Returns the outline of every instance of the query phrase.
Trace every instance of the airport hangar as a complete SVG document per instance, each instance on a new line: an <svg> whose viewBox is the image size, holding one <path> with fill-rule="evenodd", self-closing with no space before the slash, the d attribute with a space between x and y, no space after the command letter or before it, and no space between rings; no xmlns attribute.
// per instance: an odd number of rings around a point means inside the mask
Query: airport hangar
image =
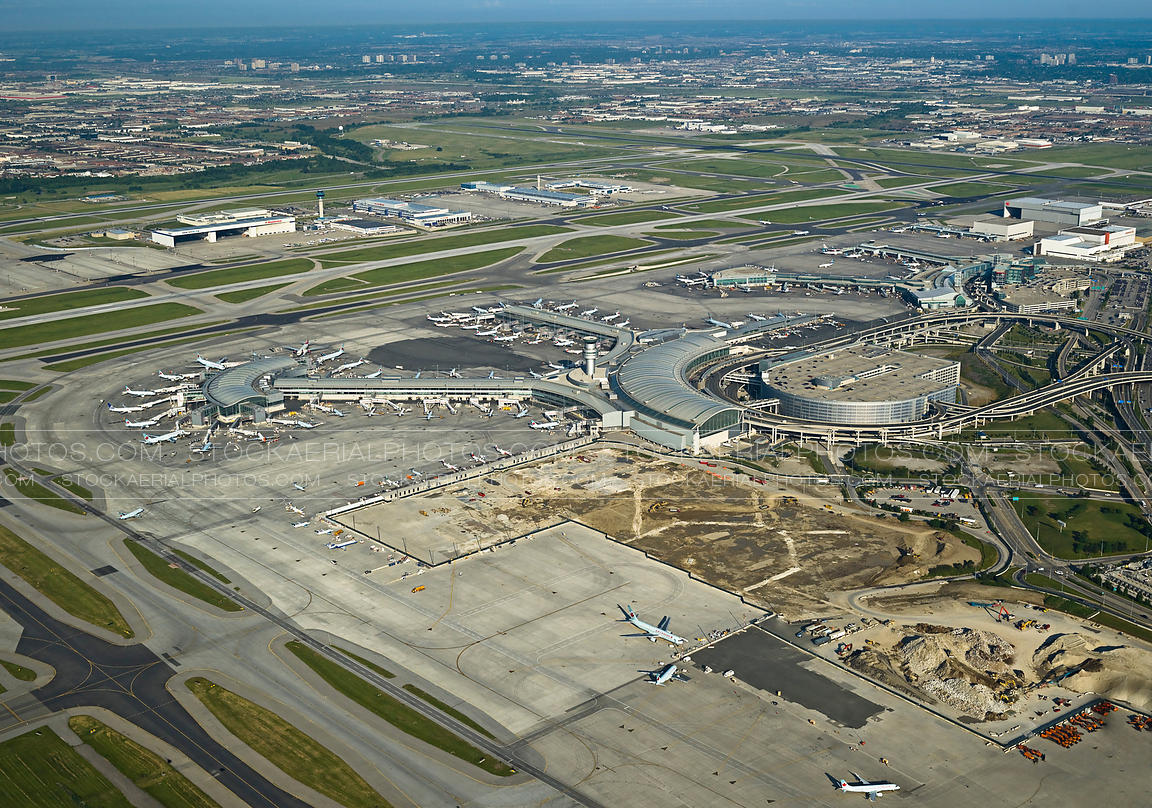
<svg viewBox="0 0 1152 808"><path fill-rule="evenodd" d="M503 320L572 331L586 337L585 365L552 378L309 378L306 364L292 356L282 355L255 359L210 375L198 394L187 398L192 426L206 426L213 422L234 423L247 416L257 423L286 408L286 401L359 401L370 399L401 401L440 399L465 402L475 399L511 403L531 400L550 408L574 408L589 415L600 430L629 429L641 437L672 450L694 452L727 440L742 430L742 407L716 400L692 387L686 375L699 365L730 355L730 343L704 332L654 331L660 341L651 345L630 330L526 306L505 306L496 313ZM613 339L614 344L604 357L597 357L595 347L601 339ZM793 322L780 317L779 328Z"/></svg>
<svg viewBox="0 0 1152 808"><path fill-rule="evenodd" d="M178 243L195 240L214 242L223 237L234 236L244 236L251 237L296 232L296 221L294 216L276 213L262 209L223 211L211 214L178 216L176 220L187 226L174 228L155 228L150 231L151 241L172 248Z"/></svg>

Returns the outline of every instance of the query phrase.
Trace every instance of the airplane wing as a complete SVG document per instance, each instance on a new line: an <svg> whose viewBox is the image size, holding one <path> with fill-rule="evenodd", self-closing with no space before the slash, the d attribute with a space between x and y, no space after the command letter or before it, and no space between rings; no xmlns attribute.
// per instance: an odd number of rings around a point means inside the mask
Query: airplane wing
<svg viewBox="0 0 1152 808"><path fill-rule="evenodd" d="M664 616L658 624L658 628L664 631L669 630L670 622L670 617Z"/></svg>
<svg viewBox="0 0 1152 808"><path fill-rule="evenodd" d="M692 679L688 676L678 672L672 676L672 679L676 681L686 682Z"/></svg>
<svg viewBox="0 0 1152 808"><path fill-rule="evenodd" d="M858 785L872 785L872 783L861 777L858 773L849 771L856 780Z"/></svg>
<svg viewBox="0 0 1152 808"><path fill-rule="evenodd" d="M878 796L878 792L873 791L867 793L868 800L872 802L876 801Z"/></svg>

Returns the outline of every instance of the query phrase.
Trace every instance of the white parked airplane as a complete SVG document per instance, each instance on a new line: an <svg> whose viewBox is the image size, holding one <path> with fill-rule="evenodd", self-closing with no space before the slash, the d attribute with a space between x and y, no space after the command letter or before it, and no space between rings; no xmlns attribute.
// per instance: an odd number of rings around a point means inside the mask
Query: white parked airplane
<svg viewBox="0 0 1152 808"><path fill-rule="evenodd" d="M530 413L529 409L522 405L518 405L519 407L518 411L512 415L513 417L519 419L528 416Z"/></svg>
<svg viewBox="0 0 1152 808"><path fill-rule="evenodd" d="M555 339L555 345L558 347L563 347L570 346L574 344L574 340L562 339Z"/></svg>
<svg viewBox="0 0 1152 808"><path fill-rule="evenodd" d="M124 423L127 428L150 428L156 424L160 420L158 416L153 418L141 421L133 421L126 419Z"/></svg>
<svg viewBox="0 0 1152 808"><path fill-rule="evenodd" d="M544 375L531 370L529 370L530 375L535 379L542 379Z"/></svg>
<svg viewBox="0 0 1152 808"><path fill-rule="evenodd" d="M654 626L641 620L632 608L618 605L625 616L625 620L638 629L644 632L644 636L654 642L662 639L676 645L680 645L687 641L683 638L669 631L670 617L664 616L658 624Z"/></svg>
<svg viewBox="0 0 1152 808"><path fill-rule="evenodd" d="M368 379L372 379L379 378L382 374L383 370L378 370L371 373L365 375L361 378Z"/></svg>
<svg viewBox="0 0 1152 808"><path fill-rule="evenodd" d="M310 523L309 521L306 520L302 521L296 522L292 524L292 528L300 528L307 527Z"/></svg>
<svg viewBox="0 0 1152 808"><path fill-rule="evenodd" d="M513 453L507 450L501 448L497 445L492 446L501 456L508 457L512 457Z"/></svg>
<svg viewBox="0 0 1152 808"><path fill-rule="evenodd" d="M533 308L540 309L543 302L543 298L538 298L532 305Z"/></svg>
<svg viewBox="0 0 1152 808"><path fill-rule="evenodd" d="M317 362L322 363L336 359L344 355L345 351L343 345L335 351L317 357Z"/></svg>
<svg viewBox="0 0 1152 808"><path fill-rule="evenodd" d="M142 507L128 512L120 512L117 519L123 520L127 520L140 517L144 512L144 508Z"/></svg>
<svg viewBox="0 0 1152 808"><path fill-rule="evenodd" d="M206 359L200 355L197 355L195 361L206 369L215 370L224 370L225 366L223 363L223 359L219 361L214 361Z"/></svg>
<svg viewBox="0 0 1152 808"><path fill-rule="evenodd" d="M618 309L614 314L608 315L599 319L604 323L610 323L620 317L620 313Z"/></svg>
<svg viewBox="0 0 1152 808"><path fill-rule="evenodd" d="M856 783L849 783L842 778L836 787L841 791L848 793L865 793L870 801L874 801L885 792L900 790L899 785L886 781L879 781L873 782L865 780L855 773L851 772L856 779Z"/></svg>
<svg viewBox="0 0 1152 808"><path fill-rule="evenodd" d="M130 413L141 412L146 408L143 406L136 405L122 406L115 406L108 402L108 411L116 413Z"/></svg>
<svg viewBox="0 0 1152 808"><path fill-rule="evenodd" d="M305 491L306 487L301 484L297 482L294 482L293 485L294 488L300 491Z"/></svg>
<svg viewBox="0 0 1152 808"><path fill-rule="evenodd" d="M409 473L414 477L424 477L423 473L419 471L414 468L410 468Z"/></svg>
<svg viewBox="0 0 1152 808"><path fill-rule="evenodd" d="M143 435L141 442L150 445L157 444L163 442L174 442L188 433L180 429L156 436Z"/></svg>
<svg viewBox="0 0 1152 808"><path fill-rule="evenodd" d="M589 318L596 314L600 310L597 308L593 308L586 310L582 311L579 316L583 318Z"/></svg>
<svg viewBox="0 0 1152 808"><path fill-rule="evenodd" d="M573 309L578 305L575 301L571 303L562 305L555 308L555 312L564 312Z"/></svg>
<svg viewBox="0 0 1152 808"><path fill-rule="evenodd" d="M508 335L498 336L494 337L494 341L501 342L510 342L514 341L519 338L522 334L522 332L514 332Z"/></svg>
<svg viewBox="0 0 1152 808"><path fill-rule="evenodd" d="M470 453L469 456L473 461L480 463L486 462L486 456L474 453Z"/></svg>
<svg viewBox="0 0 1152 808"><path fill-rule="evenodd" d="M183 374L170 374L160 370L157 375L164 380L173 381L180 381L195 378L199 376L199 372Z"/></svg>
<svg viewBox="0 0 1152 808"><path fill-rule="evenodd" d="M453 368L448 371L448 376L451 378L462 378L462 375L458 372L456 368Z"/></svg>
<svg viewBox="0 0 1152 808"><path fill-rule="evenodd" d="M689 677L679 672L676 664L672 663L664 667L657 671L650 672L650 677L649 682L657 686L662 686L671 681L690 681Z"/></svg>
<svg viewBox="0 0 1152 808"><path fill-rule="evenodd" d="M732 329L733 325L730 323L722 321L712 318L707 318L706 322L710 324L715 326L720 327L727 329Z"/></svg>
<svg viewBox="0 0 1152 808"><path fill-rule="evenodd" d="M442 465L449 471L459 471L460 467L452 464L444 460L441 460Z"/></svg>
<svg viewBox="0 0 1152 808"><path fill-rule="evenodd" d="M751 319L760 322L765 321L767 318L761 315L754 314L750 312L747 316Z"/></svg>
<svg viewBox="0 0 1152 808"><path fill-rule="evenodd" d="M798 236L804 235L808 235L810 231L806 230L794 230L792 234Z"/></svg>
<svg viewBox="0 0 1152 808"><path fill-rule="evenodd" d="M285 350L290 351L297 357L303 357L310 351L310 340L306 340L299 346L282 346Z"/></svg>
<svg viewBox="0 0 1152 808"><path fill-rule="evenodd" d="M361 358L354 362L346 363L335 368L332 372L334 373L338 373L353 369L367 363L367 359Z"/></svg>
<svg viewBox="0 0 1152 808"><path fill-rule="evenodd" d="M210 452L214 447L210 440L210 436L206 436L204 441L201 445L191 448L194 453L202 454Z"/></svg>
<svg viewBox="0 0 1152 808"><path fill-rule="evenodd" d="M126 386L123 392L126 395L138 397L145 397L157 395L156 391L148 390L134 390Z"/></svg>
<svg viewBox="0 0 1152 808"><path fill-rule="evenodd" d="M819 264L819 268L826 268L834 266L834 261L830 261L825 263Z"/></svg>
<svg viewBox="0 0 1152 808"><path fill-rule="evenodd" d="M630 319L626 319L614 325L619 328L623 328L628 327L630 323Z"/></svg>
<svg viewBox="0 0 1152 808"><path fill-rule="evenodd" d="M484 337L493 337L499 334L500 330L498 328L495 328L484 331L476 331L477 336Z"/></svg>
<svg viewBox="0 0 1152 808"><path fill-rule="evenodd" d="M532 421L529 425L532 429L539 430L550 430L555 429L561 426L560 422L548 421L542 422Z"/></svg>
<svg viewBox="0 0 1152 808"><path fill-rule="evenodd" d="M828 255L841 255L846 251L842 248L829 248L826 244L822 244L821 249L821 253Z"/></svg>
<svg viewBox="0 0 1152 808"><path fill-rule="evenodd" d="M333 528L328 528L326 529L317 530L314 532L318 535L330 535L335 532Z"/></svg>

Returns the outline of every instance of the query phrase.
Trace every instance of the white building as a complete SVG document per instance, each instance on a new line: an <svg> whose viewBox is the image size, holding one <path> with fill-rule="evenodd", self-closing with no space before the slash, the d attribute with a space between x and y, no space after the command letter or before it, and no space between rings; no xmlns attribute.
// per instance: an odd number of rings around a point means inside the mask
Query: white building
<svg viewBox="0 0 1152 808"><path fill-rule="evenodd" d="M265 209L234 210L205 214L179 215L176 220L189 226L178 228L156 228L150 231L150 237L153 242L172 248L178 243L193 240L204 240L215 243L220 237L237 236L252 237L296 232L296 221L294 216L272 212Z"/></svg>
<svg viewBox="0 0 1152 808"><path fill-rule="evenodd" d="M1120 259L1129 250L1136 246L1136 229L1131 227L1108 225L1099 227L1075 227L1059 231L1058 235L1041 239L1035 246L1034 254L1077 260L1087 260L1108 262Z"/></svg>
<svg viewBox="0 0 1152 808"><path fill-rule="evenodd" d="M970 228L970 232L976 235L985 236L994 241L1006 241L1029 238L1034 234L1034 222L1030 220L1021 220L998 217L987 217L975 220Z"/></svg>
<svg viewBox="0 0 1152 808"><path fill-rule="evenodd" d="M1006 214L1016 218L1050 223L1067 226L1084 226L1100 221L1103 217L1102 206L1098 203L1084 203L1029 197L1024 197L1005 201L1004 205Z"/></svg>
<svg viewBox="0 0 1152 808"><path fill-rule="evenodd" d="M406 201L380 198L353 201L354 212L392 217L425 229L434 229L464 224L470 222L474 216L473 212L461 210L453 210Z"/></svg>

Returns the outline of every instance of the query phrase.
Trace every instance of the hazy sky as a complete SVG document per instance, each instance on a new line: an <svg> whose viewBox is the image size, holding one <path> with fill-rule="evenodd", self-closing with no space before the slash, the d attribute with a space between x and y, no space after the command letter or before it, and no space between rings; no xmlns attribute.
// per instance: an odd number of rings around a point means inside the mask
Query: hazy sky
<svg viewBox="0 0 1152 808"><path fill-rule="evenodd" d="M72 29L90 27L129 29L179 25L197 28L266 25L423 24L477 22L657 20L740 20L799 19L829 21L851 19L1096 18L1100 8L1079 0L835 0L427 0L419 3L385 0L0 0L0 28L30 30ZM1106 5L1107 18L1152 17L1152 6L1145 0L1114 0Z"/></svg>

